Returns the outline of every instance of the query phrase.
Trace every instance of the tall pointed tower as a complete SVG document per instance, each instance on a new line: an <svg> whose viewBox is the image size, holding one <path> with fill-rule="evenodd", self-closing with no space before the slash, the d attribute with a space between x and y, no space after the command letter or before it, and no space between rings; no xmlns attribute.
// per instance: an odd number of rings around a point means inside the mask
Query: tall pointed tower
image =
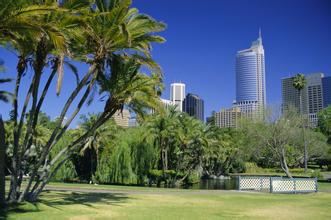
<svg viewBox="0 0 331 220"><path fill-rule="evenodd" d="M263 46L262 41L261 29L260 28L258 40L254 41L249 49L242 50L237 52L236 59L236 100L235 105L238 106L243 113L249 115L253 115L257 112L258 113L262 113L265 108L266 104L265 72L265 63L264 50Z"/></svg>

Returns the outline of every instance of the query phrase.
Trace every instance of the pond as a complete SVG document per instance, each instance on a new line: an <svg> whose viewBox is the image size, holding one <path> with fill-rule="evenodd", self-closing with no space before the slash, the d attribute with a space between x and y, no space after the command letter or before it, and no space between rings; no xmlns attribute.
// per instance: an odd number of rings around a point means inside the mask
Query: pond
<svg viewBox="0 0 331 220"><path fill-rule="evenodd" d="M180 188L191 189L197 189L216 190L218 189L223 190L234 190L238 188L237 186L238 182L236 181L239 180L235 177L232 177L228 179L201 179L199 183L195 183L195 184L188 186L184 186Z"/></svg>
<svg viewBox="0 0 331 220"><path fill-rule="evenodd" d="M238 189L238 177L234 176L232 177L228 177L224 179L214 178L216 179L202 179L198 182L193 184L187 185L179 185L181 186L169 185L165 186L165 185L158 186L158 187L165 188L171 188L188 189L192 189L211 190L234 190ZM154 184L152 187L156 187Z"/></svg>

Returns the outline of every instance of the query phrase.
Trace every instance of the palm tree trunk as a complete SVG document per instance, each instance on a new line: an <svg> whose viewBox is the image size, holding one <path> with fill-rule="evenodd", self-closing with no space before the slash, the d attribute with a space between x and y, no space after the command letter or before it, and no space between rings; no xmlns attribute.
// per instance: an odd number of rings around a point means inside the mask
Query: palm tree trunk
<svg viewBox="0 0 331 220"><path fill-rule="evenodd" d="M307 143L305 135L305 131L306 121L303 116L303 112L302 99L302 90L300 90L299 93L300 109L300 114L302 122L302 130L304 146L304 172L307 173L307 159L308 161L307 155L308 157L307 152Z"/></svg>
<svg viewBox="0 0 331 220"><path fill-rule="evenodd" d="M94 66L92 66L89 71L82 80L76 88L72 93L68 99L65 105L62 110L57 126L54 130L50 138L47 143L44 147L38 162L37 163L34 167L31 176L27 185L20 197L19 200L20 202L23 201L31 186L37 174L37 172L39 168L49 153L49 148L55 144L54 139L58 136L58 132L60 129L66 113L77 95L78 95L82 88L83 88L90 77L94 72ZM89 86L78 105L82 108L82 103L81 105L82 100L86 100L88 96L88 95L92 88Z"/></svg>
<svg viewBox="0 0 331 220"><path fill-rule="evenodd" d="M36 201L37 198L44 188L48 182L55 174L58 170L65 162L71 155L71 151L74 151L74 148L78 146L81 142L87 138L90 133L90 131L88 131L80 137L71 144L59 152L50 163L49 166L51 167L55 166L53 170L47 174L45 171L40 179L33 188L34 190L29 193L26 199L31 202ZM97 129L98 128L108 120L112 117L119 108L115 105L110 112L102 114L100 117L91 128L90 130L92 131ZM63 156L65 157L59 162L58 162L62 157ZM110 107L109 110L111 109Z"/></svg>
<svg viewBox="0 0 331 220"><path fill-rule="evenodd" d="M5 204L5 157L6 159L5 133L4 125L1 114L0 115L0 208L4 206Z"/></svg>
<svg viewBox="0 0 331 220"><path fill-rule="evenodd" d="M20 174L20 170L18 166L19 162L19 154L18 152L20 147L19 142L22 131L25 116L27 108L28 108L29 101L31 97L33 87L31 83L28 91L26 95L21 114L20 119L18 125L15 129L14 127L14 133L13 156L11 160L12 168L11 178L10 185L10 189L8 194L8 198L9 202L16 202L17 198L17 194L18 184L18 175Z"/></svg>

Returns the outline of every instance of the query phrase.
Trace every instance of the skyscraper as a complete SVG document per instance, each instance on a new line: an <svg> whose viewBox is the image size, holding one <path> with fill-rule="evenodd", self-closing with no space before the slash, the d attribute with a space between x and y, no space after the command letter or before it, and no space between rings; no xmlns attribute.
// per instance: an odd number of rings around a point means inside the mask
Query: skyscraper
<svg viewBox="0 0 331 220"><path fill-rule="evenodd" d="M184 102L183 103L183 110L191 116L202 121L204 121L204 101L197 95L190 93L188 93L185 98Z"/></svg>
<svg viewBox="0 0 331 220"><path fill-rule="evenodd" d="M265 107L266 103L265 73L265 64L264 49L262 43L261 29L260 29L258 39L254 41L249 49L242 50L237 52L236 59L236 99L235 106L239 107L243 114L255 112L261 113Z"/></svg>
<svg viewBox="0 0 331 220"><path fill-rule="evenodd" d="M293 86L294 78L295 77L288 77L286 78L282 78L282 111L285 111L292 107L296 109L297 109L298 112L300 109L300 95L298 90ZM302 93L302 112L303 114L307 114L307 97L305 92L303 90Z"/></svg>
<svg viewBox="0 0 331 220"><path fill-rule="evenodd" d="M176 105L178 110L182 112L183 110L183 102L185 98L185 84L181 83L173 83L171 84L170 95L170 101Z"/></svg>
<svg viewBox="0 0 331 220"><path fill-rule="evenodd" d="M302 113L307 115L309 119L311 126L315 127L317 124L317 114L323 107L323 101L324 97L323 92L327 98L327 96L323 90L322 82L324 77L324 73L315 73L311 74L305 75L306 79L306 85L302 91ZM294 88L293 83L294 77L282 78L282 106L284 111L291 106L296 108L299 112L300 108L300 96L298 91Z"/></svg>
<svg viewBox="0 0 331 220"><path fill-rule="evenodd" d="M322 82L323 98L323 107L325 108L329 106L330 104L331 106L331 76L326 77L322 78Z"/></svg>

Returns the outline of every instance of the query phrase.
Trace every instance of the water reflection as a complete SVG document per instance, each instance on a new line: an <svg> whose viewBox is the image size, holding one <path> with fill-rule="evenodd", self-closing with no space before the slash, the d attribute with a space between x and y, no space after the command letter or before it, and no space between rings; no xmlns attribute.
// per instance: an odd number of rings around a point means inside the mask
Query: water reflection
<svg viewBox="0 0 331 220"><path fill-rule="evenodd" d="M237 178L233 177L229 179L201 179L200 182L189 186L185 186L181 188L192 189L206 189L213 190L217 189L228 190L233 190L237 189Z"/></svg>

